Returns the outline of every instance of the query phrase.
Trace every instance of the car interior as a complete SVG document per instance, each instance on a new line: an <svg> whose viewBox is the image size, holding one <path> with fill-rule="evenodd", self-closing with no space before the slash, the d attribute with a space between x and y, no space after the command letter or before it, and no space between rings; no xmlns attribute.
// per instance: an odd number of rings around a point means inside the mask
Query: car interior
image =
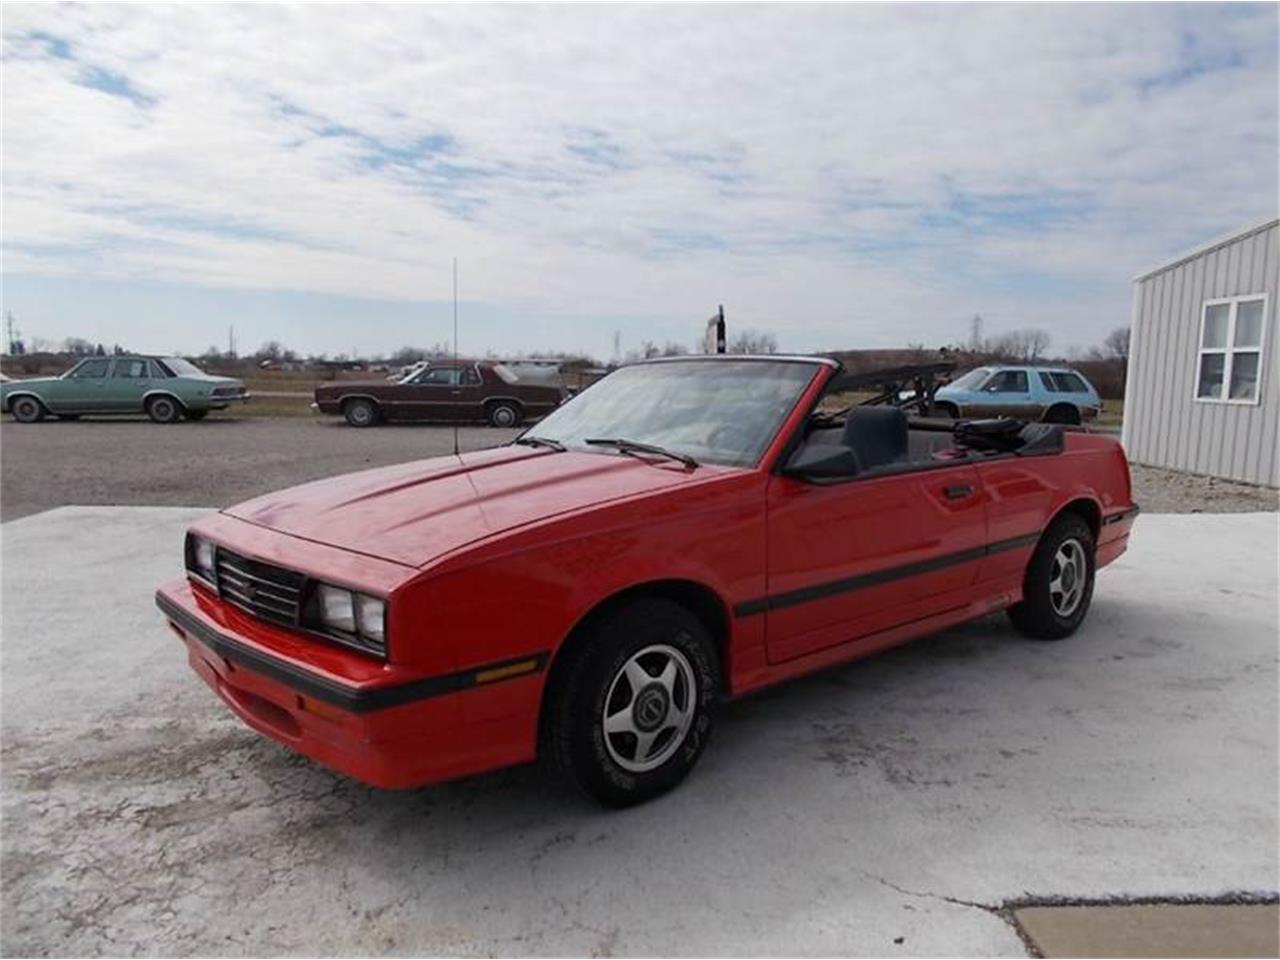
<svg viewBox="0 0 1280 960"><path fill-rule="evenodd" d="M788 460L786 471L813 479L830 481L905 472L950 464L960 460L1006 454L1025 456L1055 454L1063 450L1063 430L1060 426L1003 418L943 423L922 418L909 420L903 410L892 406L855 406L835 414L816 414L811 420L804 441Z"/></svg>

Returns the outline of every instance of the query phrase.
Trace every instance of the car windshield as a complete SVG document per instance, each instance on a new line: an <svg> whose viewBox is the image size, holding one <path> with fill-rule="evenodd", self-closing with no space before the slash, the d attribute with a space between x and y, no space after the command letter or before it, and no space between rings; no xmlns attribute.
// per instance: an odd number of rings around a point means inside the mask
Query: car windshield
<svg viewBox="0 0 1280 960"><path fill-rule="evenodd" d="M619 369L596 383L530 429L529 436L550 439L570 448L612 453L615 448L587 445L587 439L619 439L657 446L702 462L749 467L757 462L819 367L814 363L792 361L742 360L717 360L646 363Z"/></svg>
<svg viewBox="0 0 1280 960"><path fill-rule="evenodd" d="M977 368L964 374L953 381L949 386L965 389L977 389L981 384L992 372L991 368Z"/></svg>
<svg viewBox="0 0 1280 960"><path fill-rule="evenodd" d="M427 364L423 363L417 363L408 368L396 381L399 384L407 384L413 382L423 370L428 368Z"/></svg>
<svg viewBox="0 0 1280 960"><path fill-rule="evenodd" d="M204 372L192 363L180 357L166 357L160 362L176 376L190 376L201 377L206 376Z"/></svg>

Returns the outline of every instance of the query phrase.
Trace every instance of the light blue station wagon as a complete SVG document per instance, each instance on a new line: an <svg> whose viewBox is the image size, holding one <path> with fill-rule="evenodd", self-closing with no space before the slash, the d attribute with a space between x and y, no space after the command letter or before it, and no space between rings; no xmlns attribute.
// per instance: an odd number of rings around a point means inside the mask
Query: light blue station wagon
<svg viewBox="0 0 1280 960"><path fill-rule="evenodd" d="M1005 416L1063 424L1078 424L1095 418L1102 409L1102 401L1094 387L1078 372L1060 367L1002 365L976 368L936 391L934 407L941 414L955 418Z"/></svg>

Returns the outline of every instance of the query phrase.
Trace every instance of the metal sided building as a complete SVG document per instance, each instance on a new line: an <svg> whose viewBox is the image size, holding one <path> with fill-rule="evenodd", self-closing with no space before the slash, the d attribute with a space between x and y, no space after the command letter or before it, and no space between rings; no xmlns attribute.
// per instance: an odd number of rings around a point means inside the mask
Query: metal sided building
<svg viewBox="0 0 1280 960"><path fill-rule="evenodd" d="M1275 315L1280 285L1280 220L1273 219L1196 250L1136 278L1122 439L1130 460L1142 464L1275 487L1280 486L1280 344Z"/></svg>

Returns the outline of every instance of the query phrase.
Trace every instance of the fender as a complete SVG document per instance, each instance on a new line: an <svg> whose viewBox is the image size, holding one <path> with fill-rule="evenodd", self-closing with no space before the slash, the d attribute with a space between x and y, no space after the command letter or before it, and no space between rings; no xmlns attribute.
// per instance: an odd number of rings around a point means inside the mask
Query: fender
<svg viewBox="0 0 1280 960"><path fill-rule="evenodd" d="M36 400L43 407L48 410L52 409L46 400L30 390L22 390L9 393L4 399L4 404L3 408L6 412L11 410L11 403L16 398L25 396Z"/></svg>
<svg viewBox="0 0 1280 960"><path fill-rule="evenodd" d="M150 390L143 394L141 402L143 409L151 397L160 396L165 396L173 400L183 410L187 409L188 404L170 390L159 388Z"/></svg>

